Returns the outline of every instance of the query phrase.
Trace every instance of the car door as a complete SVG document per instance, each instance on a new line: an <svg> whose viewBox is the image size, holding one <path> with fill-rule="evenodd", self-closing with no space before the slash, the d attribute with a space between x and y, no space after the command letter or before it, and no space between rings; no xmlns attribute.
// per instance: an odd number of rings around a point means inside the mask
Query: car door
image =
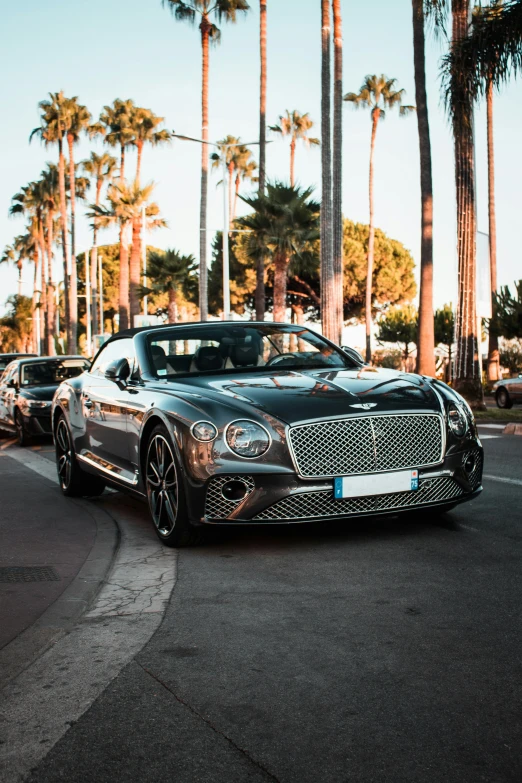
<svg viewBox="0 0 522 783"><path fill-rule="evenodd" d="M132 338L122 338L106 345L98 355L90 370L85 376L80 402L85 425L85 432L79 457L97 465L102 472L113 476L128 484L136 484L136 475L130 461L127 431L127 407L128 393L124 385L105 378L105 372L108 366L117 359L126 358L131 368L134 363L134 351Z"/></svg>

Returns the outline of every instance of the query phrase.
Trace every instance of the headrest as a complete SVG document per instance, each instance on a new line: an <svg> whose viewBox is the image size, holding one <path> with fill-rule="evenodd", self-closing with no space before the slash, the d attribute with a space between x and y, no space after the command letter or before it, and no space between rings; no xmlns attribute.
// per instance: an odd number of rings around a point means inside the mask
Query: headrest
<svg viewBox="0 0 522 783"><path fill-rule="evenodd" d="M165 352L161 346L157 345L152 345L151 348L153 363L156 371L163 370L167 370L166 356Z"/></svg>
<svg viewBox="0 0 522 783"><path fill-rule="evenodd" d="M239 345L231 346L230 351L230 359L235 367L252 366L257 366L259 358L259 355L256 347L253 343L249 345Z"/></svg>
<svg viewBox="0 0 522 783"><path fill-rule="evenodd" d="M219 348L212 346L200 346L197 350L194 356L194 361L197 369L201 371L214 370L222 369L224 362Z"/></svg>

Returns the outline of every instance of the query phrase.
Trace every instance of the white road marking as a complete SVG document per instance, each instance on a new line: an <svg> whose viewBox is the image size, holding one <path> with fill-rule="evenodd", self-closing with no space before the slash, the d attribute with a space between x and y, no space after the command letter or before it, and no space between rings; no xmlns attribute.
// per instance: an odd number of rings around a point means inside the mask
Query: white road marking
<svg viewBox="0 0 522 783"><path fill-rule="evenodd" d="M116 493L105 493L102 498L95 500L115 521L121 533L121 542L109 573L93 605L71 632L61 638L30 666L4 688L0 697L0 722L6 734L6 741L0 744L0 783L22 783L56 743L104 691L149 640L159 626L176 581L177 569L177 551L162 545L155 533L145 505ZM2 454L2 459L12 458L49 480L58 483L55 464L36 453L16 447Z"/></svg>
<svg viewBox="0 0 522 783"><path fill-rule="evenodd" d="M495 435L481 434L479 433L480 440L493 439L497 439L503 436L498 435Z"/></svg>
<svg viewBox="0 0 522 783"><path fill-rule="evenodd" d="M506 425L509 422L507 422L503 424L492 424L484 423L486 424L477 423L478 428L501 429L503 430Z"/></svg>
<svg viewBox="0 0 522 783"><path fill-rule="evenodd" d="M483 474L483 478L503 483L511 484L522 487L522 480L513 479L505 477L496 476L489 474Z"/></svg>

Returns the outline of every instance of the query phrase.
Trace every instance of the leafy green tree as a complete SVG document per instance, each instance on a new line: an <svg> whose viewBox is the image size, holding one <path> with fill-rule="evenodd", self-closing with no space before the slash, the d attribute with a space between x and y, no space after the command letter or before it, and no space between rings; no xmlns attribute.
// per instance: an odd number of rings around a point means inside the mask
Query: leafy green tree
<svg viewBox="0 0 522 783"><path fill-rule="evenodd" d="M275 321L285 321L288 268L293 259L308 251L312 242L319 238L319 204L311 199L313 188L291 187L280 182L267 184L267 194L240 198L253 209L253 213L237 220L236 224L242 229L251 232L248 242L250 256L255 259L257 253L262 252L272 258L274 269L274 277L273 316Z"/></svg>
<svg viewBox="0 0 522 783"><path fill-rule="evenodd" d="M291 187L295 187L295 155L297 143L299 140L308 148L313 145L320 146L320 139L308 136L308 131L313 127L314 123L308 113L302 114L298 110L289 111L287 109L285 115L280 115L278 124L268 127L271 131L279 134L283 137L289 136L290 140L290 181Z"/></svg>
<svg viewBox="0 0 522 783"><path fill-rule="evenodd" d="M198 265L193 255L184 255L173 249L162 251L155 251L148 254L147 269L147 280L151 284L141 289L142 295L151 294L168 294L167 314L169 323L176 323L179 319L179 301L187 287L188 279L194 277Z"/></svg>
<svg viewBox="0 0 522 783"><path fill-rule="evenodd" d="M231 311L241 315L245 314L245 307L253 307L253 296L256 284L256 279L253 260L245 249L245 235L233 235L229 250L230 294ZM212 265L209 271L208 289L209 311L212 315L217 315L223 312L223 255L222 232L216 232L212 246Z"/></svg>
<svg viewBox="0 0 522 783"><path fill-rule="evenodd" d="M448 351L448 378L451 378L453 355L453 349L455 333L455 318L453 309L450 304L445 304L442 308L435 311L434 318L434 340L435 346L440 344L445 346Z"/></svg>
<svg viewBox="0 0 522 783"><path fill-rule="evenodd" d="M416 308L412 305L391 307L386 313L386 315L378 321L378 327L377 338L379 342L397 343L402 344L404 368L410 355L410 345L417 340L418 314Z"/></svg>
<svg viewBox="0 0 522 783"><path fill-rule="evenodd" d="M379 121L385 119L387 111L397 107L399 111L399 115L404 117L416 109L412 105L401 105L405 94L404 89L396 90L397 79L389 79L383 73L381 76L371 75L366 76L360 88L359 93L347 93L343 99L353 104L355 108L369 108L372 124L370 154L369 187L369 202L370 224L367 269L367 286L365 312L366 328L366 361L371 362L371 331L372 309L372 292L371 283L373 278L374 246L375 231L374 224L374 155L376 134Z"/></svg>
<svg viewBox="0 0 522 783"><path fill-rule="evenodd" d="M520 339L522 336L522 280L519 280L515 285L516 296L512 294L508 286L501 287L500 291L494 294L494 300L493 317L489 323L489 328L497 337L501 336L507 339Z"/></svg>
<svg viewBox="0 0 522 783"><path fill-rule="evenodd" d="M519 342L513 341L512 344L504 346L500 353L500 362L502 366L508 369L510 376L515 376L522 371L522 347Z"/></svg>
<svg viewBox="0 0 522 783"><path fill-rule="evenodd" d="M22 282L23 262L23 258L18 254L15 245L6 245L2 254L0 257L0 264L11 264L16 266L18 270L18 296L22 296Z"/></svg>
<svg viewBox="0 0 522 783"><path fill-rule="evenodd" d="M194 24L198 18L201 39L202 55L202 121L201 140L208 143L209 116L208 118L209 94L209 45L211 41L216 44L220 41L220 30L212 20L235 23L238 13L245 13L250 9L246 0L162 0L162 5L170 10L176 20ZM199 292L200 319L206 322L208 311L207 228L208 166L209 155L207 143L202 143L201 148L201 194L200 217Z"/></svg>
<svg viewBox="0 0 522 783"><path fill-rule="evenodd" d="M7 302L7 312L5 316L0 319L0 352L4 353L11 352L27 352L31 346L32 321L34 312L32 308L31 298L26 296L18 295L8 297Z"/></svg>

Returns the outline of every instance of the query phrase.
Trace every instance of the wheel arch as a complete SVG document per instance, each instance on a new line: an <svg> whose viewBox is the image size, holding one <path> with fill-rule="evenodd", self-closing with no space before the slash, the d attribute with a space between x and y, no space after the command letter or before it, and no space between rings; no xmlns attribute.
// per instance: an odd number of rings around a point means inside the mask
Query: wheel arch
<svg viewBox="0 0 522 783"><path fill-rule="evenodd" d="M145 422L140 433L139 454L139 462L140 473L143 478L144 472L144 465L149 437L154 428L160 424L164 426L172 437L173 443L175 449L178 462L182 469L182 474L184 474L184 465L181 452L179 427L168 417L158 410L152 413Z"/></svg>

